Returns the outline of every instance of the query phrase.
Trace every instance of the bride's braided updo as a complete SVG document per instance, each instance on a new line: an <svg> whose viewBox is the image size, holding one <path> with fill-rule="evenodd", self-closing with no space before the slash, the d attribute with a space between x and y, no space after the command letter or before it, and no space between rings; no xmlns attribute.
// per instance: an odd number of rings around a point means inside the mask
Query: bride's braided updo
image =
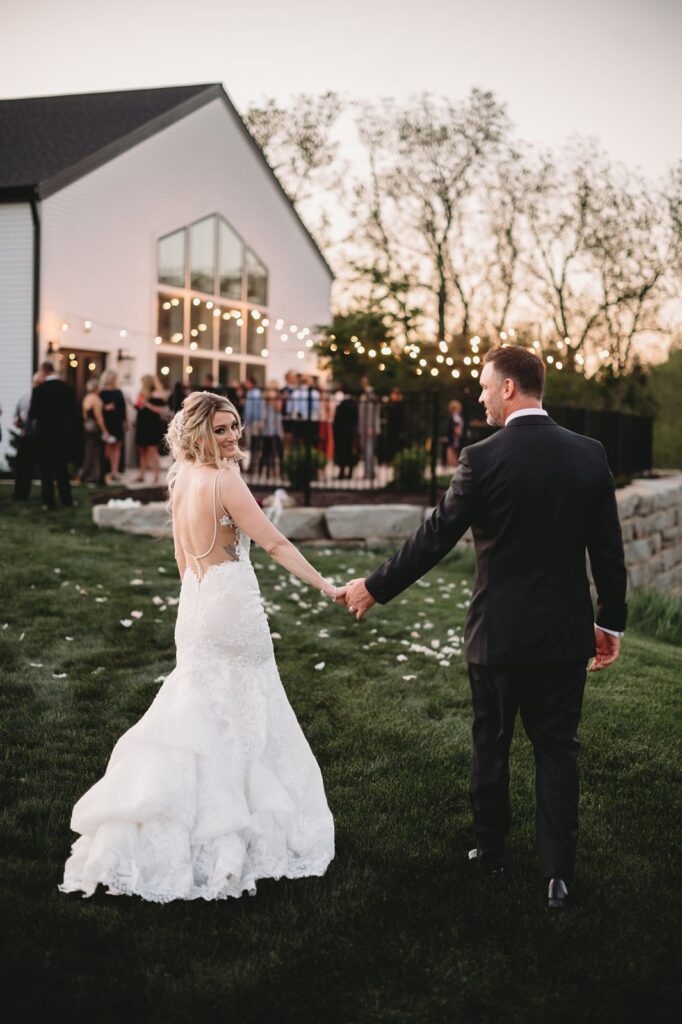
<svg viewBox="0 0 682 1024"><path fill-rule="evenodd" d="M166 441L173 459L167 477L167 483L169 495L169 506L172 502L172 491L178 471L183 463L212 466L218 468L225 465L213 432L213 417L218 412L228 412L235 416L241 433L242 423L237 409L226 397L210 392L201 391L192 393L185 399L181 408L170 423L166 433ZM237 460L244 454L238 450Z"/></svg>

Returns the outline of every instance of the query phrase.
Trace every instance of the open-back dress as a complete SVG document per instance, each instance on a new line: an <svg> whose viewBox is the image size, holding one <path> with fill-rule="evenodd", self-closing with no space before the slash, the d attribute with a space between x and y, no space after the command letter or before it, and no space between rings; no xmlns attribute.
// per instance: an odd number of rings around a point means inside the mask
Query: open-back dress
<svg viewBox="0 0 682 1024"><path fill-rule="evenodd" d="M219 488L220 469L213 484L213 542L202 555L185 551L187 566L182 581L175 634L177 665L164 681L147 713L116 742L105 774L74 806L70 827L81 836L73 845L60 890L92 895L100 882L113 894L134 894L153 902L200 898L211 900L255 892L257 879L323 875L334 854L334 825L325 796L320 770L282 687L258 584L249 556L250 541L221 503Z"/></svg>

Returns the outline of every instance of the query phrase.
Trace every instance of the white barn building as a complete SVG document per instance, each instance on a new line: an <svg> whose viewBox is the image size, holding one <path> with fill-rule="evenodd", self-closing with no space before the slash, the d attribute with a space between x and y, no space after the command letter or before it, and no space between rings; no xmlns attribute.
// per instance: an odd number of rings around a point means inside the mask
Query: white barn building
<svg viewBox="0 0 682 1024"><path fill-rule="evenodd" d="M114 366L125 388L136 389L142 374L157 373L168 388L181 379L200 385L212 373L216 384L228 385L248 376L282 382L286 371L318 372L311 340L316 327L329 323L332 272L220 84L0 101L0 398L3 432L0 465L4 460L15 402L30 388L31 376L43 358L50 357L80 393L88 377Z"/></svg>

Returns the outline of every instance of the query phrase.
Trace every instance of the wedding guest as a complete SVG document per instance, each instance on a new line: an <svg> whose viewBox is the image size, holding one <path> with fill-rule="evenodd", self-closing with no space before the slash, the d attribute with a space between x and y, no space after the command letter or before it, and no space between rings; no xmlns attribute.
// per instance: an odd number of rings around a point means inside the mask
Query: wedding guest
<svg viewBox="0 0 682 1024"><path fill-rule="evenodd" d="M73 507L68 466L69 450L73 432L75 401L74 390L59 377L52 362L47 360L40 365L44 380L33 390L28 416L35 424L38 457L40 468L42 499L45 510L51 511L56 509L54 487L55 479L60 500L64 507Z"/></svg>
<svg viewBox="0 0 682 1024"><path fill-rule="evenodd" d="M35 422L28 416L32 397L32 391L28 391L18 402L15 411L14 426L17 433L16 456L14 467L15 477L13 500L25 500L29 499L37 457L37 443L35 427ZM39 370L33 375L32 384L35 389L44 379L43 371Z"/></svg>
<svg viewBox="0 0 682 1024"><path fill-rule="evenodd" d="M404 449L406 442L406 427L405 406L401 389L395 386L391 391L389 404L386 411L386 462L391 463L396 455Z"/></svg>
<svg viewBox="0 0 682 1024"><path fill-rule="evenodd" d="M171 412L176 413L179 411L188 393L188 389L182 381L177 381L173 387L168 403Z"/></svg>
<svg viewBox="0 0 682 1024"><path fill-rule="evenodd" d="M254 466L260 453L264 428L265 405L261 389L252 377L247 377L245 382L246 390L246 395L243 408L243 419L245 440L246 446L251 456L251 462Z"/></svg>
<svg viewBox="0 0 682 1024"><path fill-rule="evenodd" d="M376 462L376 445L380 427L380 406L378 398L367 377L361 377L361 394L359 399L358 418L358 429L363 462L364 478L368 480L374 479Z"/></svg>
<svg viewBox="0 0 682 1024"><path fill-rule="evenodd" d="M122 392L117 386L118 380L116 371L112 369L106 369L100 379L100 397L103 404L104 418L106 426L107 439L104 446L106 458L109 464L109 472L106 482L116 482L120 480L119 469L121 458L121 451L127 425L127 412L125 398Z"/></svg>
<svg viewBox="0 0 682 1024"><path fill-rule="evenodd" d="M446 460L448 467L453 468L457 467L462 446L463 440L464 423L462 415L462 403L456 400L451 400L448 405L448 417L446 425Z"/></svg>
<svg viewBox="0 0 682 1024"><path fill-rule="evenodd" d="M264 398L263 446L259 466L259 474L265 469L267 478L271 475L280 476L283 451L282 401L278 382L272 380L268 382Z"/></svg>
<svg viewBox="0 0 682 1024"><path fill-rule="evenodd" d="M353 470L357 460L358 405L356 399L345 390L340 397L335 410L333 425L334 447L334 461L339 470L338 479L351 479Z"/></svg>
<svg viewBox="0 0 682 1024"><path fill-rule="evenodd" d="M292 408L292 397L298 385L299 381L298 374L292 370L288 370L285 375L285 382L280 392L282 403L282 415L284 447L287 452L293 443L294 439L294 422Z"/></svg>
<svg viewBox="0 0 682 1024"><path fill-rule="evenodd" d="M155 376L149 374L142 376L140 392L136 401L137 415L135 441L138 450L139 472L135 482L144 482L147 468L153 473L152 482L155 486L159 481L159 447L165 434L167 413L169 408L167 394Z"/></svg>
<svg viewBox="0 0 682 1024"><path fill-rule="evenodd" d="M83 462L81 472L81 482L87 484L101 483L103 479L103 441L108 437L106 425L104 419L103 404L99 393L99 381L95 378L90 378L86 384L86 394L82 401L81 407L84 435L84 443Z"/></svg>

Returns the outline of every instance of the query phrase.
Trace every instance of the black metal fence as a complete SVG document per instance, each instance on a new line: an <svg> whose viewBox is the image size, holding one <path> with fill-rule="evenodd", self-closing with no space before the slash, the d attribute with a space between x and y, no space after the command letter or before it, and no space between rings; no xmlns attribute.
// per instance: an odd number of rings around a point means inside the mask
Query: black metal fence
<svg viewBox="0 0 682 1024"><path fill-rule="evenodd" d="M250 457L244 474L251 486L286 487L301 493L306 504L314 504L319 492L383 491L386 497L412 495L435 503L439 490L446 485L456 460L453 450L477 442L495 430L487 425L481 407L470 399L457 409L437 390L382 396L370 390L359 393L325 391L313 387L296 389L293 393L260 391L247 397L241 409L245 427L245 446ZM620 413L553 407L547 410L561 426L598 439L604 445L611 470L617 479L652 470L653 419Z"/></svg>

